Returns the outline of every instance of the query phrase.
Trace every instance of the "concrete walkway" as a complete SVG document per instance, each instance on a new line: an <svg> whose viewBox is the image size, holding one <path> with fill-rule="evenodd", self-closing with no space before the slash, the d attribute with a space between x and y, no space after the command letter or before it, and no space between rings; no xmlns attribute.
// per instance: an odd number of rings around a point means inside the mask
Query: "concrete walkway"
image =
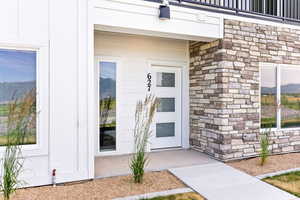
<svg viewBox="0 0 300 200"><path fill-rule="evenodd" d="M270 185L242 172L224 164L220 162L210 163L201 165L170 169L171 174L172 173L181 180L187 185L209 200L294 200L298 199L298 198L288 193Z"/></svg>

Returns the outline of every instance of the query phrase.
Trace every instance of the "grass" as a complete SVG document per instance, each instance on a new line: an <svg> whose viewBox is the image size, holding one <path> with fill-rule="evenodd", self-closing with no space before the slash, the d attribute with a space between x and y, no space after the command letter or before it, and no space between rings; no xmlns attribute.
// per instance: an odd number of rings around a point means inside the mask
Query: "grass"
<svg viewBox="0 0 300 200"><path fill-rule="evenodd" d="M272 106L276 104L276 96L274 95L270 95L262 94L261 99L261 104L263 105L267 105Z"/></svg>
<svg viewBox="0 0 300 200"><path fill-rule="evenodd" d="M299 94L282 94L281 97L281 105L286 108L289 109L299 111L300 109L300 99ZM295 127L299 127L300 125L300 116L288 119L283 119L281 123L283 128ZM261 127L264 128L276 127L276 118L274 117L265 117L261 119ZM273 106L276 104L275 99L275 95L265 95L261 96L261 105L266 106ZM274 114L275 116L275 112L274 110Z"/></svg>
<svg viewBox="0 0 300 200"><path fill-rule="evenodd" d="M189 192L191 193L187 193L172 195L162 197L158 197L147 199L140 199L143 200L203 200L205 199L198 194L193 192Z"/></svg>
<svg viewBox="0 0 300 200"><path fill-rule="evenodd" d="M8 114L8 105L6 104L0 104L0 116L7 116Z"/></svg>
<svg viewBox="0 0 300 200"><path fill-rule="evenodd" d="M109 104L109 110L116 110L116 99L111 99L111 101ZM100 99L99 106L100 104L100 109L105 109L105 105L107 105L107 104L110 100L106 99L102 99L101 101Z"/></svg>
<svg viewBox="0 0 300 200"><path fill-rule="evenodd" d="M283 128L294 127L299 127L300 125L300 118L294 118L292 119L288 119L282 120L282 126Z"/></svg>
<svg viewBox="0 0 300 200"><path fill-rule="evenodd" d="M286 107L292 109L296 110L300 110L300 97L297 96L300 94L281 94L281 104ZM272 106L276 105L276 96L274 95L262 95L261 98L261 104L265 106Z"/></svg>
<svg viewBox="0 0 300 200"><path fill-rule="evenodd" d="M36 136L34 135L29 135L25 137L23 143L24 145L35 144L36 144ZM5 146L7 143L7 136L0 136L0 146Z"/></svg>
<svg viewBox="0 0 300 200"><path fill-rule="evenodd" d="M271 177L268 177L262 180L283 190L288 192L298 197L300 197L300 171L295 171L297 172L291 172L284 174Z"/></svg>
<svg viewBox="0 0 300 200"><path fill-rule="evenodd" d="M264 128L276 127L276 118L274 117L272 118L262 118L261 121L261 127Z"/></svg>
<svg viewBox="0 0 300 200"><path fill-rule="evenodd" d="M261 161L260 162L261 166L263 166L267 160L267 159L269 155L269 149L268 151L269 143L268 132L266 132L260 136L260 145L261 149L260 154Z"/></svg>
<svg viewBox="0 0 300 200"><path fill-rule="evenodd" d="M22 144L27 145L32 144L36 144L36 135L34 134L30 134L26 135ZM9 105L7 104L0 104L0 117L8 117L9 113ZM1 137L0 135L0 146L6 146L7 144L7 139L8 139L6 135L2 135ZM19 106L18 104L17 106ZM18 108L19 110L19 107Z"/></svg>
<svg viewBox="0 0 300 200"><path fill-rule="evenodd" d="M135 119L134 136L134 153L130 161L130 167L133 177L135 183L142 183L144 174L145 168L149 161L146 151L147 145L148 145L151 133L151 125L153 121L156 110L158 103L157 98L151 95L147 95L144 100L138 101L136 105Z"/></svg>
<svg viewBox="0 0 300 200"><path fill-rule="evenodd" d="M116 123L114 120L114 122L102 124L100 124L100 128L111 128L116 127Z"/></svg>
<svg viewBox="0 0 300 200"><path fill-rule="evenodd" d="M285 119L281 121L281 125L283 128L294 127L299 127L300 125L300 118L294 118L292 119ZM271 128L276 127L276 119L275 117L273 118L262 118L261 121L261 128Z"/></svg>

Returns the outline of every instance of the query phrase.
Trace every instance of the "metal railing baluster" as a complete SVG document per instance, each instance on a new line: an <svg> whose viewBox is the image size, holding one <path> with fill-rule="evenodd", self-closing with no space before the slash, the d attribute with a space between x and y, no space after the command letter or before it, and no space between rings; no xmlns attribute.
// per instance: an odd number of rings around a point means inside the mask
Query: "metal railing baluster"
<svg viewBox="0 0 300 200"><path fill-rule="evenodd" d="M216 8L215 12L223 13L232 14L234 13L238 15L256 18L262 18L277 21L285 21L288 23L300 23L300 0L170 0L170 4L180 6L191 8L206 10L214 12L213 8ZM162 0L143 0L146 1L157 2L158 4Z"/></svg>

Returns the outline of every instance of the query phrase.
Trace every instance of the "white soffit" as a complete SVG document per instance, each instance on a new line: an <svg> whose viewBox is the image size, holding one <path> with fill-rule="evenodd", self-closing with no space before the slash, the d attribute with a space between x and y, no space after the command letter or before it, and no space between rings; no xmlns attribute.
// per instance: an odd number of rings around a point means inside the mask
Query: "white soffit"
<svg viewBox="0 0 300 200"><path fill-rule="evenodd" d="M211 13L202 11L175 6L171 6L171 20L161 20L158 18L159 10L159 4L140 0L94 0L93 20L96 30L146 35L172 38L199 41L212 41L218 39L223 38L223 18L219 16L215 16Z"/></svg>

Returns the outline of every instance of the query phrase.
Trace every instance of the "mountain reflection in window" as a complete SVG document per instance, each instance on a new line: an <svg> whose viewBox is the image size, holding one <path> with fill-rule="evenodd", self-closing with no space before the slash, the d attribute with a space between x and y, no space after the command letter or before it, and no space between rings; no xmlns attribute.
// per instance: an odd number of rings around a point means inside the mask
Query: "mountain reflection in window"
<svg viewBox="0 0 300 200"><path fill-rule="evenodd" d="M99 134L100 140L100 151L111 151L116 150L116 67L116 63L112 62L99 62L100 70L100 92L99 90L100 96L100 100L99 104L100 110L100 136Z"/></svg>
<svg viewBox="0 0 300 200"><path fill-rule="evenodd" d="M3 146L7 144L8 137L17 131L20 132L16 127L20 120L20 115L27 116L23 118L26 122L21 122L27 124L22 129L23 139L19 142L22 144L36 144L36 64L36 57L37 59L36 51L22 50L0 49L0 146ZM13 122L9 123L9 119L13 119L16 118Z"/></svg>
<svg viewBox="0 0 300 200"><path fill-rule="evenodd" d="M300 127L300 81L299 77L300 71L297 67L282 67L281 70L281 127L284 128Z"/></svg>
<svg viewBox="0 0 300 200"><path fill-rule="evenodd" d="M272 128L276 127L277 110L276 95L276 68L274 67L265 67L261 69L261 128Z"/></svg>

